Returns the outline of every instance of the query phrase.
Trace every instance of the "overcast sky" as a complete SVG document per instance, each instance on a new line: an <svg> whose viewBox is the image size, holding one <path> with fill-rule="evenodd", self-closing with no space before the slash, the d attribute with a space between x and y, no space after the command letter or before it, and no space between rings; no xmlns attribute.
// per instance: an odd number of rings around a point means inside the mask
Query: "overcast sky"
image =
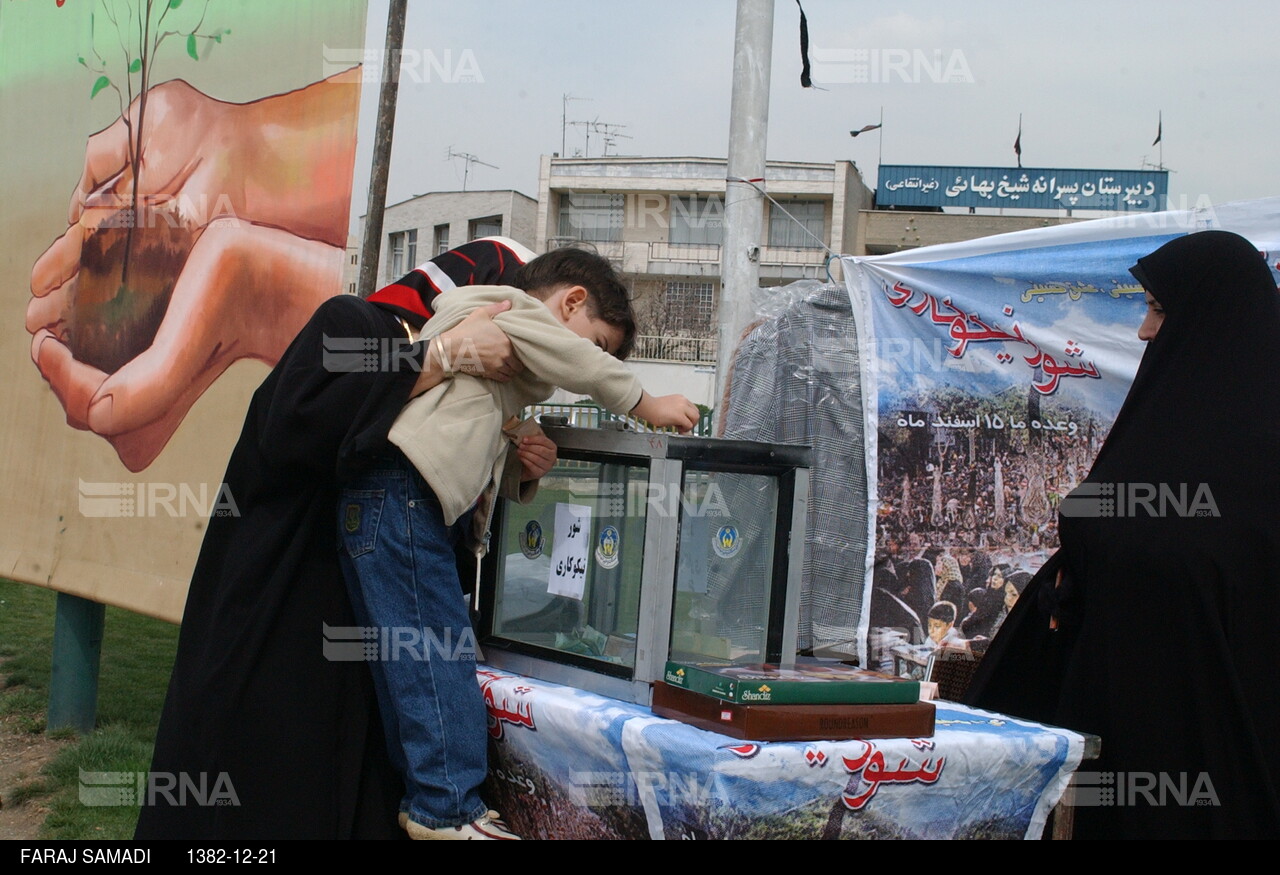
<svg viewBox="0 0 1280 875"><path fill-rule="evenodd" d="M872 188L882 145L884 163L1015 166L1013 145L1021 112L1024 166L1134 170L1161 160L1160 146L1151 146L1163 111L1163 162L1171 170L1169 194L1175 209L1280 194L1275 88L1280 81L1280 53L1275 46L1280 4L1258 0L1135 2L872 2L868 0L805 0L815 81L832 78L821 90L800 88L799 15L795 0L775 0L768 158L823 162L853 159ZM569 103L569 119L622 126L609 154L724 157L727 150L735 11L735 0L414 0L409 6L404 48L422 59L402 77L387 203L430 191L462 189L464 161L445 157L449 147L497 167L472 166L467 189L513 188L536 198L539 155L561 151L563 94L584 98ZM377 86L365 89L353 215L364 213ZM368 46L382 47L385 37L386 1L370 0ZM570 126L566 138L568 156L584 150L583 127ZM879 121L883 106L884 129L852 138L848 130ZM602 137L592 134L590 157L601 155Z"/></svg>

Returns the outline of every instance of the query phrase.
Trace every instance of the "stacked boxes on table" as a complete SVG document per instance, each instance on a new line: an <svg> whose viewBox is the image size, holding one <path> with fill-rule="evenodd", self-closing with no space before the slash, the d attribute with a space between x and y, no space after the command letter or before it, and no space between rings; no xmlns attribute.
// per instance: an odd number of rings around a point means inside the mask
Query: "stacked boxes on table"
<svg viewBox="0 0 1280 875"><path fill-rule="evenodd" d="M654 713L734 737L753 740L829 740L855 738L928 737L934 732L934 705L920 700L920 683L836 663L800 662L787 667L722 663L686 663L668 661L663 680L654 684L653 705Z"/></svg>

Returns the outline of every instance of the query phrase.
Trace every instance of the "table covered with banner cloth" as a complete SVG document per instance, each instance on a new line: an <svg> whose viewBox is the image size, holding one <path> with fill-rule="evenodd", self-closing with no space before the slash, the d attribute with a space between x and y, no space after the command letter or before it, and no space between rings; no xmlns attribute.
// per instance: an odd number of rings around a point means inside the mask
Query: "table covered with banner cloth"
<svg viewBox="0 0 1280 875"><path fill-rule="evenodd" d="M652 715L649 708L482 666L478 674L489 711L490 771L484 797L516 833L530 839L696 839L1039 838L1049 812L1064 792L1086 749L1083 735L939 700L934 737L816 742L746 742Z"/></svg>

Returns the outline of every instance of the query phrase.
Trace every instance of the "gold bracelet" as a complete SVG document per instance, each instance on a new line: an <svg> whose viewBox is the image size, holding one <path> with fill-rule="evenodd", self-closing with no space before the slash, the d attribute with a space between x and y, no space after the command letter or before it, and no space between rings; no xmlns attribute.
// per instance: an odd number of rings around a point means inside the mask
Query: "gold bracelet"
<svg viewBox="0 0 1280 875"><path fill-rule="evenodd" d="M432 340L445 377L452 377L454 372L445 352L442 336L438 335Z"/></svg>

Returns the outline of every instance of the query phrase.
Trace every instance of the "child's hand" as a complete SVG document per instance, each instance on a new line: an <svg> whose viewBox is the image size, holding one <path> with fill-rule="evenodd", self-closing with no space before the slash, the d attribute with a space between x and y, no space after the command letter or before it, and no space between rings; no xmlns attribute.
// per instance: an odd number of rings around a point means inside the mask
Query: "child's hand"
<svg viewBox="0 0 1280 875"><path fill-rule="evenodd" d="M515 450L522 466L522 482L537 480L546 475L555 465L557 458L557 446L544 434L522 437Z"/></svg>
<svg viewBox="0 0 1280 875"><path fill-rule="evenodd" d="M631 412L654 427L673 427L683 434L690 432L700 418L700 412L696 405L682 395L652 396L644 392L640 401Z"/></svg>

